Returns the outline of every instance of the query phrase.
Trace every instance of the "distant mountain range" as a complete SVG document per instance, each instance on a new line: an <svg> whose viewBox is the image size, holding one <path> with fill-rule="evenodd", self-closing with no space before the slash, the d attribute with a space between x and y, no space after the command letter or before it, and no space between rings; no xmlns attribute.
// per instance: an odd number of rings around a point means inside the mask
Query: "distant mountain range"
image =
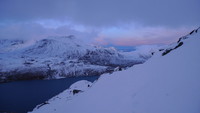
<svg viewBox="0 0 200 113"><path fill-rule="evenodd" d="M112 47L114 47L116 50L126 52L135 51L136 50L136 46L121 46L115 45L109 44L111 45L104 45L103 47L107 48Z"/></svg>
<svg viewBox="0 0 200 113"><path fill-rule="evenodd" d="M56 79L65 77L80 76L85 76L100 75L104 73L110 73L114 71L116 67L120 68L124 68L128 67L145 62L151 56L150 52L145 54L138 52L133 53L121 52L118 51L113 48L104 48L96 46L89 45L82 42L77 38L72 35L68 36L60 36L48 37L44 39L37 41L30 42L22 40L11 40L5 39L0 40L0 82L5 82L19 80L45 79Z"/></svg>

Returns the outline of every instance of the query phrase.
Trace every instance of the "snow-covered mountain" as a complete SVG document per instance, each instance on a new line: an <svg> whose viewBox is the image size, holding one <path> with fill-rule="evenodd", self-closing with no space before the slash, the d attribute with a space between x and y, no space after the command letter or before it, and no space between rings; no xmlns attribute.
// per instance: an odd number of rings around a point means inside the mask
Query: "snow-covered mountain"
<svg viewBox="0 0 200 113"><path fill-rule="evenodd" d="M142 63L152 56L149 54L130 54L119 52L113 48L104 48L85 44L77 38L72 35L69 36L50 37L33 42L28 42L21 40L0 40L0 82L12 81L16 80L39 79L49 79L66 77L75 76L80 76L99 75L105 73L111 72L117 67L123 68ZM129 56L135 56L133 57Z"/></svg>
<svg viewBox="0 0 200 113"><path fill-rule="evenodd" d="M98 81L91 85L90 83L82 81L76 83L69 89L51 99L45 104L39 106L32 111L32 113L67 113L65 112L74 113L200 113L200 68L199 70L200 64L199 60L200 56L200 29L196 29L189 34L185 36L180 38L179 41L174 43L163 49L160 49L160 52L156 52L152 58L143 64L135 66L123 71L113 73L109 77L106 73L100 77ZM88 89L87 86L92 87ZM84 89L81 87L86 87Z"/></svg>

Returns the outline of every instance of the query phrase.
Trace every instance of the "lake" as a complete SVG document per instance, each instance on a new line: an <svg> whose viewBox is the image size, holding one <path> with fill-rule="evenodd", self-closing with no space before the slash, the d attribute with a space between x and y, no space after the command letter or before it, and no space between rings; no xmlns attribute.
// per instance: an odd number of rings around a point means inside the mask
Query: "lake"
<svg viewBox="0 0 200 113"><path fill-rule="evenodd" d="M1 83L0 86L0 113L3 112L22 113L27 113L28 111L32 111L35 106L36 108L36 105L40 104L46 101L60 93L66 89L67 89L74 83L80 80L87 80L91 82L93 82L99 78L99 76L90 76L88 77L73 77L61 79L51 80L34 80L24 81L20 81L5 83Z"/></svg>

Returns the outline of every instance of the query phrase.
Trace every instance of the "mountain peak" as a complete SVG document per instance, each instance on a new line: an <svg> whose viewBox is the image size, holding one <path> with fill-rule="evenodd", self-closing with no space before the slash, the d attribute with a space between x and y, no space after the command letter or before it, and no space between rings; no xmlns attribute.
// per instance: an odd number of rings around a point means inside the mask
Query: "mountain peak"
<svg viewBox="0 0 200 113"><path fill-rule="evenodd" d="M77 38L73 35L67 35L69 36L64 35L62 36L49 36L46 38L44 39L48 39L61 40L76 40Z"/></svg>

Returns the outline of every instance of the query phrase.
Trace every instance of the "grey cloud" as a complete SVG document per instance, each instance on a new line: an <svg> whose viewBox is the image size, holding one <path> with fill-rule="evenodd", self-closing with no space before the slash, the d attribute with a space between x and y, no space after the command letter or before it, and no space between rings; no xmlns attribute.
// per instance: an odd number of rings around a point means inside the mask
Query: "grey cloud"
<svg viewBox="0 0 200 113"><path fill-rule="evenodd" d="M160 26L173 26L171 27L180 26L186 26L184 25L192 26L196 26L200 25L200 14L199 16L200 6L199 8L200 0L0 0L0 11L1 21L6 21L10 20L15 21L27 21L39 19L53 19L63 21L67 19L72 21L76 23L91 26L111 26L116 25L121 23L138 22L145 25Z"/></svg>
<svg viewBox="0 0 200 113"><path fill-rule="evenodd" d="M75 30L70 26L68 26L66 25L55 28L46 28L40 24L36 23L15 23L17 24L1 25L0 26L0 39L15 39L32 40L36 40L48 37L49 36L63 36L74 35L78 38L82 40L83 40L91 40L94 36L95 38L97 33L92 31L90 32L82 32Z"/></svg>

